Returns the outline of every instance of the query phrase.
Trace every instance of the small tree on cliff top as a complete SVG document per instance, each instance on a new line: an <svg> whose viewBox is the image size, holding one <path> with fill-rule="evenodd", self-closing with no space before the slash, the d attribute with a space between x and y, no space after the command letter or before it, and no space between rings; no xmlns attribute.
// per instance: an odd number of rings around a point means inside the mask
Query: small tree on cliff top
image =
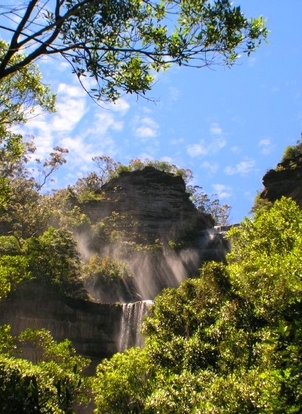
<svg viewBox="0 0 302 414"><path fill-rule="evenodd" d="M130 93L143 94L150 89L153 81L152 72L167 68L171 63L188 66L203 67L218 63L232 65L242 51L249 54L253 52L267 33L262 17L249 20L243 15L239 7L234 7L229 0L204 1L196 0L115 0L59 0L49 1L29 0L19 5L1 5L0 25L4 38L10 37L9 46L4 52L0 64L0 80L18 71L41 56L60 54L70 65L80 81L87 75L96 80L96 88L90 92L95 99L116 100L123 92ZM14 63L14 58L22 49L29 52L19 61Z"/></svg>

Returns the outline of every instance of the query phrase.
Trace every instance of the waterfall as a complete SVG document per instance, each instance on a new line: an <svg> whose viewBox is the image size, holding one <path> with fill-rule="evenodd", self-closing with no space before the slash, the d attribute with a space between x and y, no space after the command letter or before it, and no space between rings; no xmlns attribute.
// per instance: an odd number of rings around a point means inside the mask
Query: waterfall
<svg viewBox="0 0 302 414"><path fill-rule="evenodd" d="M144 317L147 313L149 308L153 302L150 300L145 300L132 303L127 303L123 304L122 313L120 333L119 337L119 341L118 348L120 353L131 347L142 347L144 343L144 339L140 332L141 325Z"/></svg>

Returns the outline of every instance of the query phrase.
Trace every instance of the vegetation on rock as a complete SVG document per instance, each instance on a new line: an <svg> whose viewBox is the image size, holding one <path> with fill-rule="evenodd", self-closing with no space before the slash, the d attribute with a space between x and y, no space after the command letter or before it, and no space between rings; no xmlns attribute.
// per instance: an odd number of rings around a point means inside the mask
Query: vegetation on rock
<svg viewBox="0 0 302 414"><path fill-rule="evenodd" d="M8 326L2 326L0 332L0 414L18 413L22 414L47 413L57 414L61 413L72 414L76 404L86 404L89 400L89 379L83 376L83 370L87 367L89 360L77 355L69 340L58 343L54 341L49 332L44 330L36 331L29 329L21 333L18 337L12 336ZM24 358L20 353L22 349L28 354Z"/></svg>
<svg viewBox="0 0 302 414"><path fill-rule="evenodd" d="M99 365L93 387L96 394L97 412L162 413L269 413L300 412L302 408L301 389L302 368L301 363L301 275L302 267L300 262L302 213L293 201L284 198L273 206L270 211L258 213L254 220L245 220L239 228L231 230L229 236L233 244L233 250L226 266L219 264L208 264L201 269L200 278L184 281L178 289L168 289L157 297L143 328L147 338L145 349L133 349ZM137 381L130 380L136 375Z"/></svg>
<svg viewBox="0 0 302 414"><path fill-rule="evenodd" d="M47 161L38 161L36 168L40 173L40 181L26 167L36 148L11 129L16 125L21 126L37 108L54 111L54 96L41 81L40 73L33 62L42 55L61 54L71 65L81 83L87 73L96 80L96 88L89 91L92 98L115 101L123 93L146 94L153 82L152 72L167 68L169 64L207 66L217 61L232 65L238 56L240 46L249 55L267 35L262 18L248 19L227 0L207 1L138 1L57 0L53 2L32 0L20 6L3 6L1 20L10 19L9 24L1 26L12 34L9 43L0 42L0 88L2 95L0 106L0 236L0 301L4 300L23 283L33 280L66 297L89 300L84 282L98 291L99 299L105 294L113 300L132 300L136 298L134 281L125 264L101 253L101 249L109 243L111 247L121 244L132 254L140 249L153 253L156 261L166 246L177 249L178 239L155 237L153 233L144 239L137 234L137 220L132 212L113 209L100 220L87 212L87 206L109 205L103 186L134 171L155 168L166 173L166 178L178 177L177 186L187 204L187 216L196 211L213 214L216 224L226 224L230 207L211 200L200 188L188 186L191 172L162 161L132 160L127 167L106 156L94 157L97 170L80 179L75 185L54 194L42 194L41 190L50 176L64 161L65 148L56 147ZM198 274L185 280L179 287L166 289L156 298L143 328L146 339L145 347L131 349L99 364L95 375L88 379L83 373L90 361L76 354L69 340L57 343L47 330L27 330L15 336L8 325L0 327L0 413L73 413L77 404L94 400L96 413L194 414L297 413L302 412L302 308L302 259L302 212L292 200L283 198L267 208L255 208L253 219L245 219L239 228L234 228L227 234L233 246L226 263L204 263ZM294 170L301 159L301 142L285 151L282 162ZM93 237L91 252L82 261L77 249L84 234ZM113 187L115 207L121 204L120 194ZM170 212L163 211L164 216L171 220ZM206 226L199 226L196 231L202 231ZM98 243L101 247L93 248L93 243Z"/></svg>
<svg viewBox="0 0 302 414"><path fill-rule="evenodd" d="M291 146L287 146L284 151L282 158L281 163L283 163L287 161L295 160L299 162L301 162L302 160L302 141L301 139L297 141L296 145Z"/></svg>

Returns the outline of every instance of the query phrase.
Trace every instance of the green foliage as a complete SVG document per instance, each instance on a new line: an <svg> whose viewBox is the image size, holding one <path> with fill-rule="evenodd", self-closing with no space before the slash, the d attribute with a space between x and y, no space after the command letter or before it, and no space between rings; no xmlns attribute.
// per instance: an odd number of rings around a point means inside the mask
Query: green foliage
<svg viewBox="0 0 302 414"><path fill-rule="evenodd" d="M88 401L89 381L83 377L82 373L84 368L88 365L89 361L82 357L78 356L68 340L60 343L55 342L47 330L36 331L29 329L21 333L19 337L12 337L8 327L2 327L0 336L2 345L2 353L0 357L0 413L6 414L23 413L37 413L70 414L74 413L74 404ZM18 358L14 355L19 352L22 348L28 352L30 347L34 356L32 360ZM11 346L14 341L18 346Z"/></svg>
<svg viewBox="0 0 302 414"><path fill-rule="evenodd" d="M10 193L5 207L2 212L1 220L7 227L12 234L19 240L35 235L41 232L45 229L50 216L50 210L47 206L47 197L41 197L35 186L35 182L33 180L24 178L16 178L8 180L10 187Z"/></svg>
<svg viewBox="0 0 302 414"><path fill-rule="evenodd" d="M20 126L26 122L30 116L37 114L38 109L50 111L54 111L55 107L55 95L51 93L49 87L44 85L41 81L41 75L36 65L30 64L22 67L18 66L24 56L15 52L11 59L11 64L16 65L17 70L13 73L1 79L0 87L0 169L2 180L0 187L0 206L5 206L9 193L9 185L7 181L7 177L11 177L14 172L19 169L20 162L24 161L26 152L30 148L30 144L24 142L22 135L18 134L13 131L13 127L17 125ZM0 40L0 61L2 62L9 49L9 45Z"/></svg>
<svg viewBox="0 0 302 414"><path fill-rule="evenodd" d="M11 126L16 123L25 123L29 116L35 112L38 106L44 110L55 111L55 95L52 94L48 86L42 84L41 79L41 73L36 65L32 64L24 66L20 65L25 56L21 54L16 50L11 58L11 64L16 65L19 69L1 79L0 86L1 98L0 107L1 131L1 137L8 126ZM2 62L9 50L9 45L1 40L0 43L0 58Z"/></svg>
<svg viewBox="0 0 302 414"><path fill-rule="evenodd" d="M19 284L27 280L31 279L32 275L29 268L29 264L27 258L23 256L7 255L1 255L0 258L0 301L8 295L12 291L14 291Z"/></svg>
<svg viewBox="0 0 302 414"><path fill-rule="evenodd" d="M256 213L254 221L247 219L243 222L240 229L233 228L229 233L232 243L232 251L228 257L230 263L228 267L231 272L234 289L251 302L255 308L255 312L267 320L278 321L287 308L301 296L300 278L302 261L299 259L302 241L301 236L302 214L298 206L291 199L283 198L275 203L269 211L260 211Z"/></svg>
<svg viewBox="0 0 302 414"><path fill-rule="evenodd" d="M129 161L129 170L132 171L141 170L147 167L153 167L158 170L171 174L182 177L186 183L193 177L192 171L189 169L182 169L177 166L166 161L152 160L147 158L142 160L138 158Z"/></svg>
<svg viewBox="0 0 302 414"><path fill-rule="evenodd" d="M96 407L95 414L109 413L111 414L144 413L144 408L145 400L149 393L152 386L152 378L155 372L148 362L148 356L144 350L134 348L127 351L123 354L115 354L111 360L105 360L98 366L96 375L93 384L93 389L95 397Z"/></svg>
<svg viewBox="0 0 302 414"><path fill-rule="evenodd" d="M284 151L281 162L291 161L294 160L297 162L297 161L301 161L302 157L302 141L300 140L298 141L297 141L296 145L291 146L287 146Z"/></svg>
<svg viewBox="0 0 302 414"><path fill-rule="evenodd" d="M213 200L203 191L201 187L197 186L188 186L186 190L190 193L191 199L199 211L206 214L210 214L213 218L216 225L224 226L229 224L229 218L231 206L227 204L221 205L219 200L216 194L212 194Z"/></svg>
<svg viewBox="0 0 302 414"><path fill-rule="evenodd" d="M74 186L70 187L71 193L77 197L78 201L82 204L84 204L90 201L98 200L102 199L101 191L101 187L103 183L101 179L96 172L91 172L86 176L77 180Z"/></svg>
<svg viewBox="0 0 302 414"><path fill-rule="evenodd" d="M134 280L128 269L126 264L120 261L114 260L107 257L102 257L94 253L90 258L87 264L83 266L83 271L82 276L83 282L86 288L91 294L93 298L101 302L115 302L119 301L124 302L129 302L136 298Z"/></svg>
<svg viewBox="0 0 302 414"><path fill-rule="evenodd" d="M161 295L155 299L155 306L151 308L151 313L144 325L144 334L148 337L147 342L150 358L153 363L178 374L185 370L192 372L204 367L216 369L219 351L218 344L223 336L223 324L219 321L222 311L226 312L225 307L230 311L227 304L230 286L228 280L228 275L221 264L207 264L202 271L201 279L189 279L182 283L178 289L168 289Z"/></svg>
<svg viewBox="0 0 302 414"><path fill-rule="evenodd" d="M69 231L62 229L57 230L51 227L39 237L33 237L27 240L24 247L25 253L28 258L29 264L29 268L32 273L33 277L42 282L53 285L61 293L68 296L86 298L86 295L80 280L80 266L79 255L76 249L76 244L72 235Z"/></svg>
<svg viewBox="0 0 302 414"><path fill-rule="evenodd" d="M255 214L257 211L262 210L267 211L272 207L273 203L266 199L261 197L261 192L258 192L255 198L253 208L252 206L251 213Z"/></svg>
<svg viewBox="0 0 302 414"><path fill-rule="evenodd" d="M13 355L16 349L16 345L14 336L11 333L11 329L10 325L0 325L0 354Z"/></svg>
<svg viewBox="0 0 302 414"><path fill-rule="evenodd" d="M28 328L21 333L15 340L18 345L18 349L21 350L21 357L23 348L25 350L26 358L31 360L34 364L50 362L54 362L59 365L61 369L73 371L75 370L79 372L83 370L87 365L89 361L85 358L76 354L76 352L68 338L58 343L54 340L50 332L45 329L37 330Z"/></svg>
<svg viewBox="0 0 302 414"><path fill-rule="evenodd" d="M21 254L21 248L19 243L17 239L13 236L0 236L0 255L17 255Z"/></svg>
<svg viewBox="0 0 302 414"><path fill-rule="evenodd" d="M131 398L118 402L119 392L115 394L114 387L122 377L128 357L123 355L115 359L115 364L102 364L99 369L101 376L96 378L97 412L116 412L117 402L124 408L119 412L132 413L172 414L193 413L197 414L280 413L299 413L302 409L302 350L302 331L301 316L302 288L301 284L302 212L292 200L284 198L272 205L270 210L258 210L253 220L245 219L240 228L234 228L228 233L232 244L232 252L228 255L228 265L207 264L201 268L199 279L187 279L176 289L167 289L157 297L142 331L147 335L145 349L132 351L134 359L145 356L144 364L149 388L143 394L130 382L124 386ZM112 378L113 387L103 388L100 380ZM124 385L134 372L129 369L123 379ZM129 401L135 401L139 400L139 405L130 406ZM104 404L108 410L101 411Z"/></svg>
<svg viewBox="0 0 302 414"><path fill-rule="evenodd" d="M11 39L9 47L3 46L3 52L0 68L0 79L13 75L41 56L46 55L60 54L70 63L72 70L81 81L86 75L95 80L97 86L91 89L90 95L97 99L116 101L123 93L145 94L151 88L155 72L166 69L173 63L180 65L202 67L217 63L233 65L242 51L248 55L255 50L262 40L266 38L267 32L263 18L247 19L242 13L239 6L235 8L229 0L207 1L189 0L182 2L169 0L144 2L139 0L116 1L66 0L39 5L38 0L34 0L21 7L7 7L3 14L3 18L8 18L8 25L3 24L2 29L7 31ZM19 53L25 49L29 51L28 55L21 57ZM11 19L15 24L15 31L11 32ZM39 26L34 25L39 15Z"/></svg>

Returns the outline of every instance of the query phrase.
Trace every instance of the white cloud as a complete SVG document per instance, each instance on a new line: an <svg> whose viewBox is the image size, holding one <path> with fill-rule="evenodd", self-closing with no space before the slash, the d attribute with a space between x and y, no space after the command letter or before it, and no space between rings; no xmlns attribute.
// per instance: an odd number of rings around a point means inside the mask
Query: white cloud
<svg viewBox="0 0 302 414"><path fill-rule="evenodd" d="M262 154L267 155L271 153L273 149L274 145L273 147L272 140L269 138L264 138L259 141L258 146L260 147L261 151Z"/></svg>
<svg viewBox="0 0 302 414"><path fill-rule="evenodd" d="M135 129L135 136L137 137L146 139L153 138L157 137L159 135L158 128L159 130L159 125L150 117L143 117L138 120L138 124L139 124Z"/></svg>
<svg viewBox="0 0 302 414"><path fill-rule="evenodd" d="M92 125L85 133L86 136L102 137L103 138L109 131L111 129L115 131L122 131L124 126L123 121L119 120L118 121L112 112L103 110L102 112L99 112L95 114L94 121Z"/></svg>
<svg viewBox="0 0 302 414"><path fill-rule="evenodd" d="M81 98L86 97L86 94L82 87L68 84L64 83L60 83L58 87L57 93L62 97L66 96L76 98Z"/></svg>
<svg viewBox="0 0 302 414"><path fill-rule="evenodd" d="M246 159L242 161L241 161L234 166L227 166L224 171L228 175L232 175L237 174L244 175L250 172L253 168L255 164L255 161L251 159Z"/></svg>
<svg viewBox="0 0 302 414"><path fill-rule="evenodd" d="M187 148L187 154L193 158L203 155L207 155L208 154L208 150L202 143L196 144L198 143L190 145Z"/></svg>
<svg viewBox="0 0 302 414"><path fill-rule="evenodd" d="M212 123L210 127L210 133L213 135L221 135L223 132L222 128L220 127L218 123Z"/></svg>
<svg viewBox="0 0 302 414"><path fill-rule="evenodd" d="M217 162L212 162L206 161L201 164L201 166L205 169L206 169L209 175L212 175L216 173L219 167L219 166Z"/></svg>
<svg viewBox="0 0 302 414"><path fill-rule="evenodd" d="M255 66L257 62L257 58L256 58L252 56L250 56L248 60L248 65L249 67L253 67Z"/></svg>
<svg viewBox="0 0 302 414"><path fill-rule="evenodd" d="M199 143L192 144L187 146L187 154L193 158L210 154L211 153L216 153L220 151L226 144L226 140L222 137L218 137L217 139L212 139L208 142L210 143L205 143L205 140L201 140Z"/></svg>
<svg viewBox="0 0 302 414"><path fill-rule="evenodd" d="M72 134L86 112L86 96L81 87L77 86L68 85L64 83L60 83L57 90L57 110L55 114L50 114L45 112L28 120L28 121L22 128L22 134L34 136L34 140L37 148L35 155L36 158L45 159L56 144L62 146L62 140Z"/></svg>
<svg viewBox="0 0 302 414"><path fill-rule="evenodd" d="M213 184L213 188L215 192L215 194L217 194L219 199L221 199L228 198L232 196L232 191L231 187L230 187L226 185L220 184Z"/></svg>
<svg viewBox="0 0 302 414"><path fill-rule="evenodd" d="M81 137L70 137L63 139L62 143L64 147L68 148L69 152L68 162L70 167L74 168L76 166L81 166L85 162L89 163L95 153L93 150L92 145L88 143Z"/></svg>
<svg viewBox="0 0 302 414"><path fill-rule="evenodd" d="M125 100L125 99L121 98L114 103L107 104L109 110L111 110L120 114L118 115L124 116L128 111L130 107L129 103Z"/></svg>
<svg viewBox="0 0 302 414"><path fill-rule="evenodd" d="M209 134L212 136L206 140L204 139L197 143L192 144L187 147L187 154L193 158L210 154L214 154L218 152L226 146L227 142L224 136L225 134L222 128L217 122L212 122L209 128Z"/></svg>
<svg viewBox="0 0 302 414"><path fill-rule="evenodd" d="M137 137L146 138L152 138L157 136L157 132L155 128L154 130L153 128L146 125L144 125L139 127L138 127L135 132L135 133Z"/></svg>
<svg viewBox="0 0 302 414"><path fill-rule="evenodd" d="M85 93L81 87L77 86L68 85L60 82L58 89L58 94L57 113L52 117L51 122L51 130L58 132L71 132L80 121L84 115L86 111L86 97Z"/></svg>

